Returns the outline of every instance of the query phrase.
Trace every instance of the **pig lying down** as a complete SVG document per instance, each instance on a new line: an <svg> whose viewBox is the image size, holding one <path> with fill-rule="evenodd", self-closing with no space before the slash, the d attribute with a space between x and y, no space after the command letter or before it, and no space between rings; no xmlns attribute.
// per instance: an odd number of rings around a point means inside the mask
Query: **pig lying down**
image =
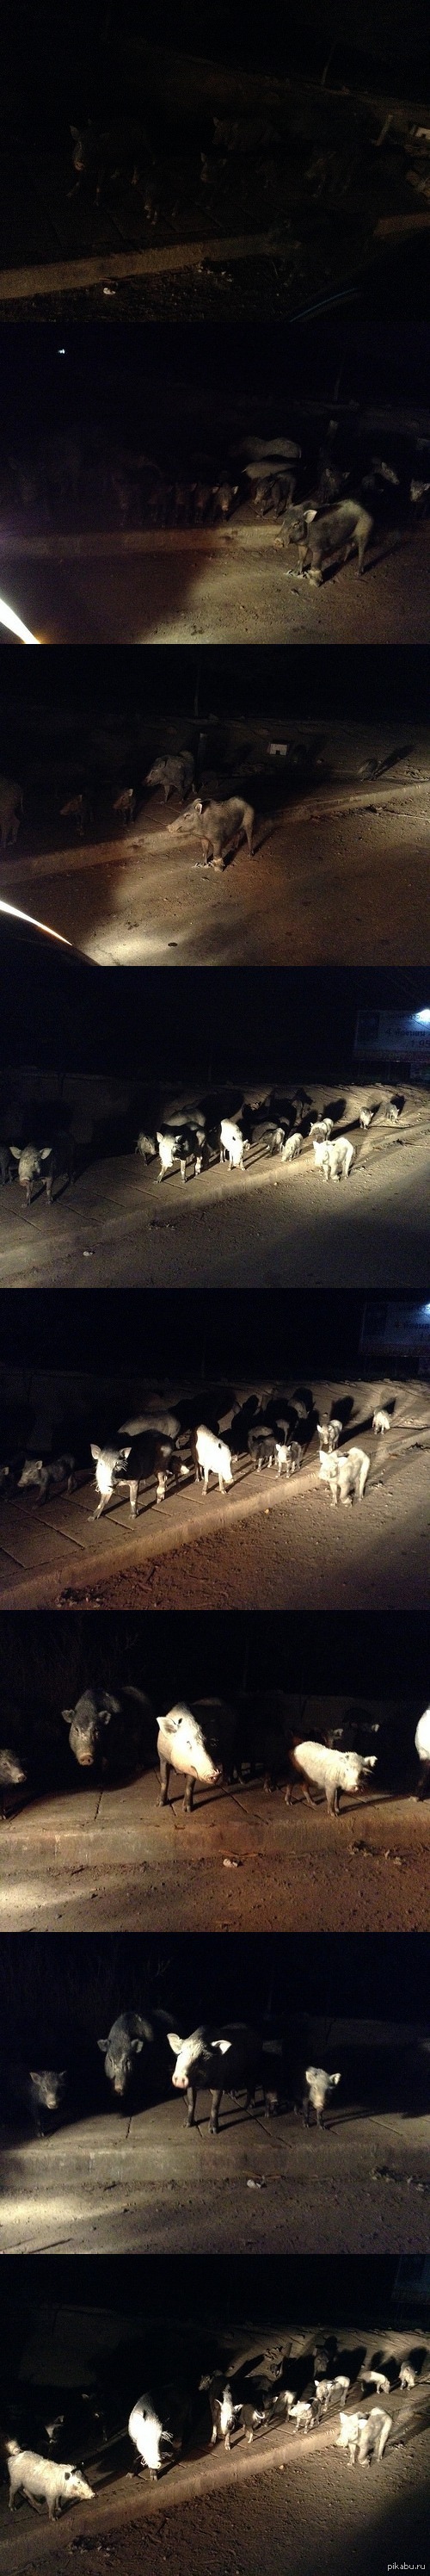
<svg viewBox="0 0 430 2576"><path fill-rule="evenodd" d="M58 2519L63 2509L75 2503L94 2499L94 2492L78 2468L68 2463L55 2463L30 2450L22 2450L17 2442L12 2440L6 2443L9 2483L10 2488L9 2507L13 2511L20 2494L38 2511L47 2503L49 2519Z"/></svg>

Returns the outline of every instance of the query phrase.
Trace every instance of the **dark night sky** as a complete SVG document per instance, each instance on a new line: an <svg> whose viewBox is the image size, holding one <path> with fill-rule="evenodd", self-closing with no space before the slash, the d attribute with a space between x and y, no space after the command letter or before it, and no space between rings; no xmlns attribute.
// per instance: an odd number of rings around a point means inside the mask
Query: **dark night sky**
<svg viewBox="0 0 430 2576"><path fill-rule="evenodd" d="M74 1702L85 1685L103 1683L115 1692L128 1679L149 1692L156 1711L177 1701L220 1694L235 1701L236 1693L278 1687L290 1692L348 1694L361 1704L368 1698L406 1700L408 1745L411 1741L411 1709L422 1710L428 1697L430 1660L430 1614L413 1615L334 1613L158 1613L156 1619L101 1612L91 1622L85 1614L39 1612L22 1615L3 1611L0 1623L0 1679L5 1704L39 1714ZM72 1783L77 1792L81 1781L75 1765ZM64 1759L69 1788L73 1773Z"/></svg>
<svg viewBox="0 0 430 2576"><path fill-rule="evenodd" d="M24 2060L28 2047L39 2051L29 2064L65 2064L68 2052L74 2063L82 2041L91 2045L121 2011L157 2004L178 2017L171 2026L189 2031L213 2019L259 2021L268 2013L287 2025L289 2016L301 2013L334 2017L429 2023L430 1936L373 1936L370 1976L368 1937L359 1935L278 1936L176 1935L170 1942L165 1936L34 1934L31 1940L17 1932L12 1940L0 1935L0 2002L4 2043L16 2054L17 2027ZM55 2046L67 2051L59 2059L43 2053Z"/></svg>
<svg viewBox="0 0 430 2576"><path fill-rule="evenodd" d="M0 2272L0 2314L6 2339L11 2321L22 2316L26 2334L31 2303L51 2301L79 2307L108 2305L134 2316L157 2312L187 2322L192 2315L204 2322L209 2314L223 2323L257 2323L314 2325L316 2318L345 2325L377 2318L386 2323L398 2258L313 2257L289 2258L218 2256L212 2265L204 2258L190 2256L162 2261L152 2258L60 2257L53 2254L47 2267L46 2258L30 2257L25 2262L5 2256Z"/></svg>
<svg viewBox="0 0 430 2576"><path fill-rule="evenodd" d="M332 1374L336 1381L358 1368L358 1348L364 1301L363 1295L312 1291L283 1292L233 1291L195 1292L191 1298L188 1291L80 1291L0 1291L0 1345L4 1366L77 1369L153 1378L161 1377L178 1385L183 1370L198 1385L203 1363L206 1383L230 1380L242 1385L251 1375L278 1378L284 1383L293 1375L296 1389L308 1370L315 1377Z"/></svg>
<svg viewBox="0 0 430 2576"><path fill-rule="evenodd" d="M176 647L120 647L93 648L45 647L42 654L20 653L5 647L1 667L1 758L10 757L11 727L17 756L20 742L24 757L29 732L40 743L40 726L50 727L53 713L66 725L67 755L70 761L69 718L72 711L89 725L127 716L130 722L167 714L193 716L197 681L201 721L211 710L221 716L268 718L333 721L427 724L430 704L430 652L429 648L371 647L292 648L188 647L179 654Z"/></svg>

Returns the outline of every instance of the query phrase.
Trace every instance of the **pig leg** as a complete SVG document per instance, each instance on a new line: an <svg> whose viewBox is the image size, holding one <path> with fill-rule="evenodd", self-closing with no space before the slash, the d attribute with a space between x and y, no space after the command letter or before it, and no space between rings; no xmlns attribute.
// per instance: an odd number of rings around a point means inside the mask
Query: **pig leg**
<svg viewBox="0 0 430 2576"><path fill-rule="evenodd" d="M219 2132L219 2114L222 2097L222 2088L213 2093L211 2099L211 2112L209 2128L209 2136L216 2136Z"/></svg>
<svg viewBox="0 0 430 2576"><path fill-rule="evenodd" d="M339 1792L338 1788L330 1788L329 1785L326 1789L326 1798L328 1811L336 1816L340 1814L339 1801Z"/></svg>
<svg viewBox="0 0 430 2576"><path fill-rule="evenodd" d="M305 2095L302 2100L302 2111L303 2123L307 2129L310 2124L310 2099Z"/></svg>
<svg viewBox="0 0 430 2576"><path fill-rule="evenodd" d="M105 1509L107 1502L112 1497L103 1496L102 1497L94 1513L88 1516L91 1518L98 1520L102 1515Z"/></svg>
<svg viewBox="0 0 430 2576"><path fill-rule="evenodd" d="M425 1762L421 1766L418 1787L416 1793L417 1800L422 1801L427 1795L430 1784L430 1764Z"/></svg>
<svg viewBox="0 0 430 2576"><path fill-rule="evenodd" d="M187 2129L195 2125L195 2112L197 2096L196 2089L191 2085L187 2085Z"/></svg>
<svg viewBox="0 0 430 2576"><path fill-rule="evenodd" d="M46 1202L48 1206L52 1206L53 1179L53 1175L51 1174L47 1177L45 1186L46 1188Z"/></svg>
<svg viewBox="0 0 430 2576"><path fill-rule="evenodd" d="M129 1493L131 1512L133 1518L137 1518L137 1510L139 1487L139 1478L131 1479L129 1485Z"/></svg>
<svg viewBox="0 0 430 2576"><path fill-rule="evenodd" d="M188 1813L192 1812L194 1804L194 1792L195 1784L194 1777L189 1777L186 1782L184 1801L184 1811Z"/></svg>
<svg viewBox="0 0 430 2576"><path fill-rule="evenodd" d="M160 1755L160 1794L159 1803L164 1808L167 1802L170 1773L171 1767L164 1756Z"/></svg>

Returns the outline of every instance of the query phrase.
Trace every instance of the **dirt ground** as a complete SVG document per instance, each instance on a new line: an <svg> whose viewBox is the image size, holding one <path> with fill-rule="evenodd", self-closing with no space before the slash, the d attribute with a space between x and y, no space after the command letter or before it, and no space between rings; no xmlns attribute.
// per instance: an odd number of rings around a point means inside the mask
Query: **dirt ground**
<svg viewBox="0 0 430 2576"><path fill-rule="evenodd" d="M357 971L413 968L419 977L430 943L428 758L413 754L410 763L396 769L396 783L323 785L286 810L271 807L272 781L268 780L265 816L259 814L252 860L244 843L221 873L203 865L199 843L167 830L164 815L154 807L149 830L140 817L130 838L94 840L88 846L48 853L45 874L43 848L25 854L22 837L15 859L9 852L0 864L0 893L73 942L98 964L317 967L334 964ZM366 752L357 728L354 745L357 765Z"/></svg>
<svg viewBox="0 0 430 2576"><path fill-rule="evenodd" d="M203 2576L285 2576L286 2552L295 2576L309 2576L309 2568L318 2568L323 2576L342 2576L346 2563L353 2576L385 2576L388 2568L426 2569L428 2556L428 2488L430 2473L428 2386L414 2389L408 2410L392 2398L393 2431L382 2462L364 2475L358 2467L351 2473L337 2448L338 2420L314 2433L303 2454L303 2441L291 2430L257 2437L250 2451L240 2440L227 2457L222 2446L202 2459L183 2462L153 2487L145 2475L134 2481L114 2470L100 2482L95 2472L96 2501L75 2510L60 2527L22 2505L13 2518L7 2512L5 2488L0 2494L0 2568L8 2576L62 2576L66 2555L84 2559L95 2550L103 2568L117 2565L131 2576L153 2576L154 2563L170 2576L189 2576L190 2566Z"/></svg>
<svg viewBox="0 0 430 2576"><path fill-rule="evenodd" d="M376 1609L428 1607L428 1462L430 1442L427 1390L412 1381L404 1385L385 1379L383 1397L380 1382L336 1387L336 1395L354 1399L350 1433L372 1459L363 1502L335 1510L319 1480L317 1438L299 1476L288 1482L271 1469L258 1474L244 1456L234 1473L233 1488L225 1498L211 1485L205 1503L196 1485L184 1483L159 1511L152 1503L152 1488L144 1489L139 1517L133 1526L126 1494L96 1523L92 1488L88 1482L40 1507L33 1491L0 1502L0 1588L3 1607L47 1607L140 1609ZM381 1443L368 1428L376 1402L395 1400L394 1427ZM320 1385L313 1391L320 1420L333 1406L335 1388Z"/></svg>
<svg viewBox="0 0 430 2576"><path fill-rule="evenodd" d="M385 1124L384 1112L392 1087L358 1082L343 1087L344 1109L338 1132L350 1134L356 1157L347 1185L327 1186L315 1165L311 1141L298 1161L288 1166L269 1154L269 1142L256 1134L243 1171L232 1172L213 1157L201 1176L182 1185L179 1170L159 1186L159 1162L147 1165L134 1154L106 1157L81 1171L74 1186L58 1183L50 1210L42 1185L28 1210L18 1185L1 1190L0 1285L7 1288L138 1287L189 1288L301 1286L350 1287L386 1291L387 1279L395 1276L397 1289L425 1299L428 1285L429 1235L427 1208L430 1132L430 1106L426 1091L402 1085L403 1109L399 1128ZM380 1115L364 1135L358 1126L358 1106L380 1102ZM323 1115L329 1099L328 1086L309 1085L313 1116Z"/></svg>
<svg viewBox="0 0 430 2576"><path fill-rule="evenodd" d="M363 2477L358 2466L352 2474L337 2449L338 2419L322 2424L305 2446L291 2428L256 2437L251 2450L238 2438L228 2458L223 2447L185 2459L154 2486L146 2476L132 2480L114 2458L108 2467L105 2455L89 2477L95 2488L95 2503L74 2510L60 2527L22 2505L13 2518L7 2513L6 2488L0 2490L0 2568L8 2576L62 2576L65 2555L85 2558L95 2550L103 2566L127 2567L127 2576L152 2576L154 2563L175 2576L188 2576L191 2564L199 2576L243 2576L285 2576L286 2554L296 2576L309 2576L309 2568L319 2567L322 2576L341 2576L346 2563L355 2576L367 2568L372 2576L385 2576L388 2567L427 2568L430 2443L428 2380L423 2378L406 2402L396 2390L389 2402L394 2425L382 2464ZM410 2354L412 2336L393 2333L390 2320L386 2332L391 2352ZM380 2340L379 2328L369 2342L369 2354Z"/></svg>
<svg viewBox="0 0 430 2576"><path fill-rule="evenodd" d="M324 2131L306 2130L293 2111L266 2120L263 2111L247 2110L225 2097L218 2139L209 2138L209 2095L198 2096L196 2127L187 2131L183 2102L173 2097L125 2120L111 2111L81 2120L41 2140L24 2140L5 2128L1 2134L2 2194L0 2240L3 2254L62 2253L239 2254L337 2254L341 2245L352 2254L428 2252L428 2116L341 2106ZM333 2025L330 2046L340 2045L339 2026ZM353 2025L341 2025L351 2038Z"/></svg>
<svg viewBox="0 0 430 2576"><path fill-rule="evenodd" d="M123 535L83 534L14 543L6 530L2 547L2 592L38 641L51 645L174 644L397 644L400 632L405 645L428 644L428 598L430 559L430 520L408 528L376 528L360 579L355 555L345 567L338 562L326 573L321 590L299 574L297 546L283 540L275 521L256 528L248 509L238 514L228 534L206 534L200 542L178 530L158 542L129 529Z"/></svg>
<svg viewBox="0 0 430 2576"><path fill-rule="evenodd" d="M34 1807L23 1806L4 1823L1 1836L0 1930L151 1931L155 1919L158 1931L221 1932L349 1931L386 1933L429 1930L429 1889L430 1801L418 1805L414 1792L393 1798L373 1787L365 1797L344 1801L338 1823L329 1817L325 1801L311 1810L297 1791L290 1810L285 1805L285 1782L268 1794L261 1780L211 1792L200 1791L192 1817L184 1816L182 1782L172 1775L167 1808L159 1808L158 1765L153 1770L127 1785L103 1791L79 1785L76 1794L44 1795ZM413 1750L414 1720L410 1720L411 1775L417 1767ZM323 1703L309 1704L323 1724Z"/></svg>

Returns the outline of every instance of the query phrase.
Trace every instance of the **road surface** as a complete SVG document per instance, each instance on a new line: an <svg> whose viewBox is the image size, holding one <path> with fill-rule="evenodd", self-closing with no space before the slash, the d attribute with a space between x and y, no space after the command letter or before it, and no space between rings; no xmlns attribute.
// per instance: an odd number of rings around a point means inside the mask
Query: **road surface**
<svg viewBox="0 0 430 2576"><path fill-rule="evenodd" d="M430 1135L430 1112L427 1091L402 1086L403 1111L397 1127L386 1123L385 1113L392 1087L379 1083L323 1087L305 1081L315 1119L341 1097L345 1105L336 1118L337 1131L350 1137L356 1158L347 1184L327 1185L316 1166L310 1139L296 1162L284 1165L270 1152L262 1121L241 1171L232 1171L218 1161L216 1146L211 1147L206 1170L196 1180L191 1160L185 1187L178 1169L160 1185L159 1160L147 1164L133 1152L91 1160L79 1171L79 1143L76 1150L77 1178L73 1188L59 1177L50 1209L42 1183L36 1188L30 1211L18 1185L0 1191L0 1286L4 1288L199 1288L320 1286L347 1290L353 1277L356 1290L385 1292L388 1279L395 1279L397 1291L425 1300L428 1285L429 1233L427 1210ZM358 1123L358 1107L365 1103L379 1104L374 1126L363 1134ZM157 1117L171 1119L171 1095L167 1112L159 1102ZM250 1086L255 1100L259 1085Z"/></svg>

